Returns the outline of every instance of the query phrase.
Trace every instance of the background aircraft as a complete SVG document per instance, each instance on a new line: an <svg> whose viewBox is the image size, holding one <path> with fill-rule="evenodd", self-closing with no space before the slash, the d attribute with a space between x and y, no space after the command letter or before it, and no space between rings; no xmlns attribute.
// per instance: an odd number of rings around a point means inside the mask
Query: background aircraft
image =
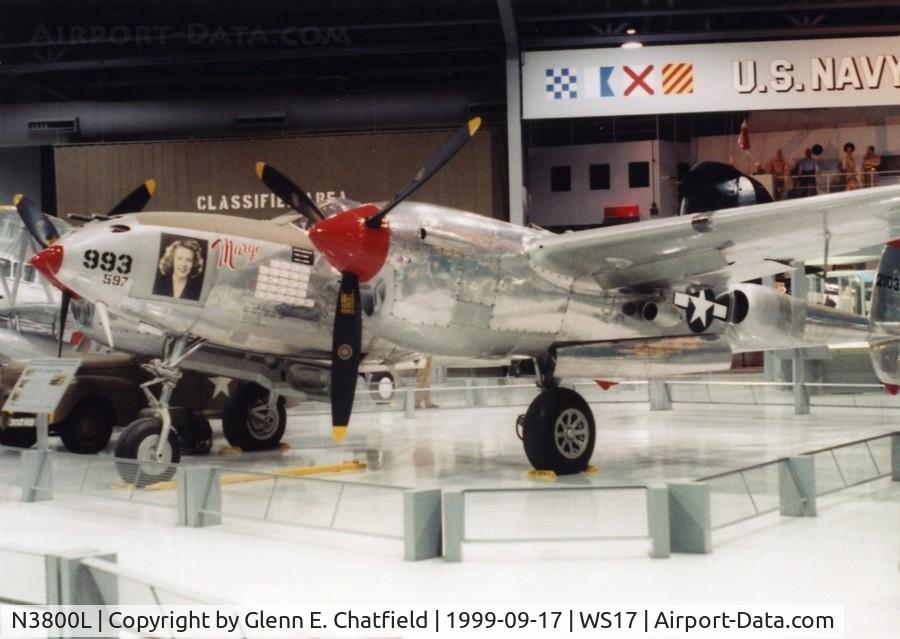
<svg viewBox="0 0 900 639"><path fill-rule="evenodd" d="M523 418L525 452L534 467L568 473L584 470L593 451L596 427L590 408L576 392L560 386L560 379L575 375L610 378L643 377L728 369L735 352L802 347L855 340L872 335L873 325L864 318L796 300L744 281L783 271L787 260L841 253L900 237L900 187L886 187L790 201L768 203L558 236L443 207L404 201L474 135L479 123L474 120L458 132L388 204L355 206L326 217L291 180L263 164L257 169L268 186L313 223L307 235L290 216L263 223L208 215L144 213L86 225L35 257L33 264L64 289L103 303L138 322L151 322L165 331L297 361L325 390L329 374L334 427L341 435L349 419L356 376L363 354L387 350L387 359L415 352L501 362L518 355L536 359L542 390ZM197 298L176 300L155 285L159 263L178 237L198 243L202 249L195 259L208 265L193 288ZM739 173L712 187L721 192L755 185ZM174 459L162 439L157 443L156 460ZM157 424L143 432L141 440L161 434ZM317 258L313 246L324 255L334 271ZM173 363L191 348L187 340Z"/></svg>
<svg viewBox="0 0 900 639"><path fill-rule="evenodd" d="M48 247L31 262L62 290L60 318L63 324L71 302L77 319L108 345L133 351L132 337L144 335L150 349L164 339L163 357L147 364L160 388L158 396L147 395L158 417L138 419L118 438L116 456L134 458L144 450L152 464L141 468L145 483L168 475L169 469L155 462L177 461L180 452L168 405L182 368L249 381L239 389L245 419L222 418L227 440L248 451L276 447L285 429L284 397L327 399L331 374L332 330L330 311L337 287L331 266L316 257L303 226L328 214L357 205L336 200L319 210L304 193L290 192L292 186L279 172L262 164L257 168L259 176L300 213L263 221L224 215L162 212L96 216L60 240L53 231L43 236L46 218L26 197L19 200L16 208L38 243ZM370 335L358 337L368 356L364 371L412 364L418 355ZM350 405L360 364L354 362L352 378L341 383L340 406ZM366 290L362 303L373 312L384 293L376 288ZM82 276L69 283L66 274L58 273L66 254ZM132 328L129 340L120 340L121 330L112 325L116 317Z"/></svg>
<svg viewBox="0 0 900 639"><path fill-rule="evenodd" d="M5 265L4 292L0 306L0 363L69 353L71 341L78 342L79 351L97 351L100 344L115 344L116 349L132 355L157 357L170 346L164 333L127 321L84 300L63 297L67 309L70 304L78 326L66 328L66 313L60 314L60 292L24 261L31 257L35 248L53 241L60 232L67 233L73 226L57 218L44 215L26 198L19 198L17 204L23 215L13 207L0 207L0 264ZM203 374L191 376L176 402L181 448L194 453L209 452L212 435L206 415L222 416L230 443L248 450L272 445L272 439L283 432L285 421L283 405L270 406L265 389L252 383L239 386L231 394L223 371L250 366L246 359L227 352L212 352L208 349L184 368ZM141 357L113 356L109 351L80 355L84 361L76 382L49 426L62 434L65 446L76 452L95 452L105 447L114 425L133 421L142 405L137 384L148 379L140 371ZM13 433L9 421L0 424L0 441L6 445L31 446L35 438L33 419L18 416ZM114 215L143 208L154 192L155 184L151 179L123 199L109 212ZM91 393L100 394L90 413L105 413L97 403L105 401L109 408L104 415L103 424L87 427L81 423L80 399L90 400ZM104 399L102 378L116 376L117 384ZM14 383L7 373L17 376L22 367L5 368L4 378ZM66 412L78 413L78 428L73 429ZM89 221L107 216L75 216ZM34 237L24 228L28 226L35 231ZM228 399L223 408L220 394Z"/></svg>

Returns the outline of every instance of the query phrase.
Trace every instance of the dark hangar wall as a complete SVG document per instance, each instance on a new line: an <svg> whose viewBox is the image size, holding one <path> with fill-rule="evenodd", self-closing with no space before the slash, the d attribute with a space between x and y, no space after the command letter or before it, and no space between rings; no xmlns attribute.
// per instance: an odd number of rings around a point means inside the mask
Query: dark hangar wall
<svg viewBox="0 0 900 639"><path fill-rule="evenodd" d="M267 219L288 209L275 206L269 192L256 177L253 167L259 159L271 163L320 200L327 194L345 196L362 202L387 200L417 173L422 164L449 135L448 131L344 135L268 139L59 146L55 150L58 212L62 215L73 212L102 213L147 178L155 178L159 187L147 210L206 211ZM505 190L502 163L504 151L491 130L483 130L440 172L414 196L414 200L447 205L497 218L505 216Z"/></svg>

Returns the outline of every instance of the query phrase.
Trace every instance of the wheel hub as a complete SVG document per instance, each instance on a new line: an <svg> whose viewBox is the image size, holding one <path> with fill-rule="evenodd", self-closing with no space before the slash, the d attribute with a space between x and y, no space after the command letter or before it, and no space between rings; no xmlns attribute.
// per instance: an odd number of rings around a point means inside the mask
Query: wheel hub
<svg viewBox="0 0 900 639"><path fill-rule="evenodd" d="M271 436L277 430L277 411L270 409L268 399L251 408L248 414L248 430L255 438L263 440Z"/></svg>
<svg viewBox="0 0 900 639"><path fill-rule="evenodd" d="M574 408L570 408L563 411L557 418L554 428L554 441L559 453L568 459L576 459L587 450L589 437L589 426L587 418L581 411Z"/></svg>
<svg viewBox="0 0 900 639"><path fill-rule="evenodd" d="M157 474L160 470L160 465L168 465L172 459L172 449L168 442L163 446L161 458L157 458L156 454L157 444L159 440L159 435L152 435L145 438L139 445L137 449L136 459L139 463L139 467L142 473L152 475Z"/></svg>

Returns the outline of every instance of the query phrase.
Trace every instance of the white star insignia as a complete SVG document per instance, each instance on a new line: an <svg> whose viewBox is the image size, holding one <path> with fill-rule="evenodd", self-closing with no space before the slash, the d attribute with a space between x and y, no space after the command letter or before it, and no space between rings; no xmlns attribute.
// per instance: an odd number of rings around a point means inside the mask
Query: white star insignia
<svg viewBox="0 0 900 639"><path fill-rule="evenodd" d="M226 398L230 397L230 392L229 385L232 380L229 378L221 376L207 378L214 386L214 391L213 389L212 399L215 399L220 393L225 395Z"/></svg>
<svg viewBox="0 0 900 639"><path fill-rule="evenodd" d="M711 306L715 305L715 302L706 298L703 294L696 296L691 296L690 302L692 307L692 312L690 320L691 324L699 319L702 323L706 324L706 315Z"/></svg>

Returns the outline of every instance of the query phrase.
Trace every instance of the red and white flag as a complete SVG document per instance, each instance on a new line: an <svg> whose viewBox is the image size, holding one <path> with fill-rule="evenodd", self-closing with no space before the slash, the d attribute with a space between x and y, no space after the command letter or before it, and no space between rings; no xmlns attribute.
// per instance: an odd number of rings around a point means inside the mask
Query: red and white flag
<svg viewBox="0 0 900 639"><path fill-rule="evenodd" d="M746 118L742 122L737 142L740 149L744 151L748 151L751 145L750 144L749 131L748 124Z"/></svg>

